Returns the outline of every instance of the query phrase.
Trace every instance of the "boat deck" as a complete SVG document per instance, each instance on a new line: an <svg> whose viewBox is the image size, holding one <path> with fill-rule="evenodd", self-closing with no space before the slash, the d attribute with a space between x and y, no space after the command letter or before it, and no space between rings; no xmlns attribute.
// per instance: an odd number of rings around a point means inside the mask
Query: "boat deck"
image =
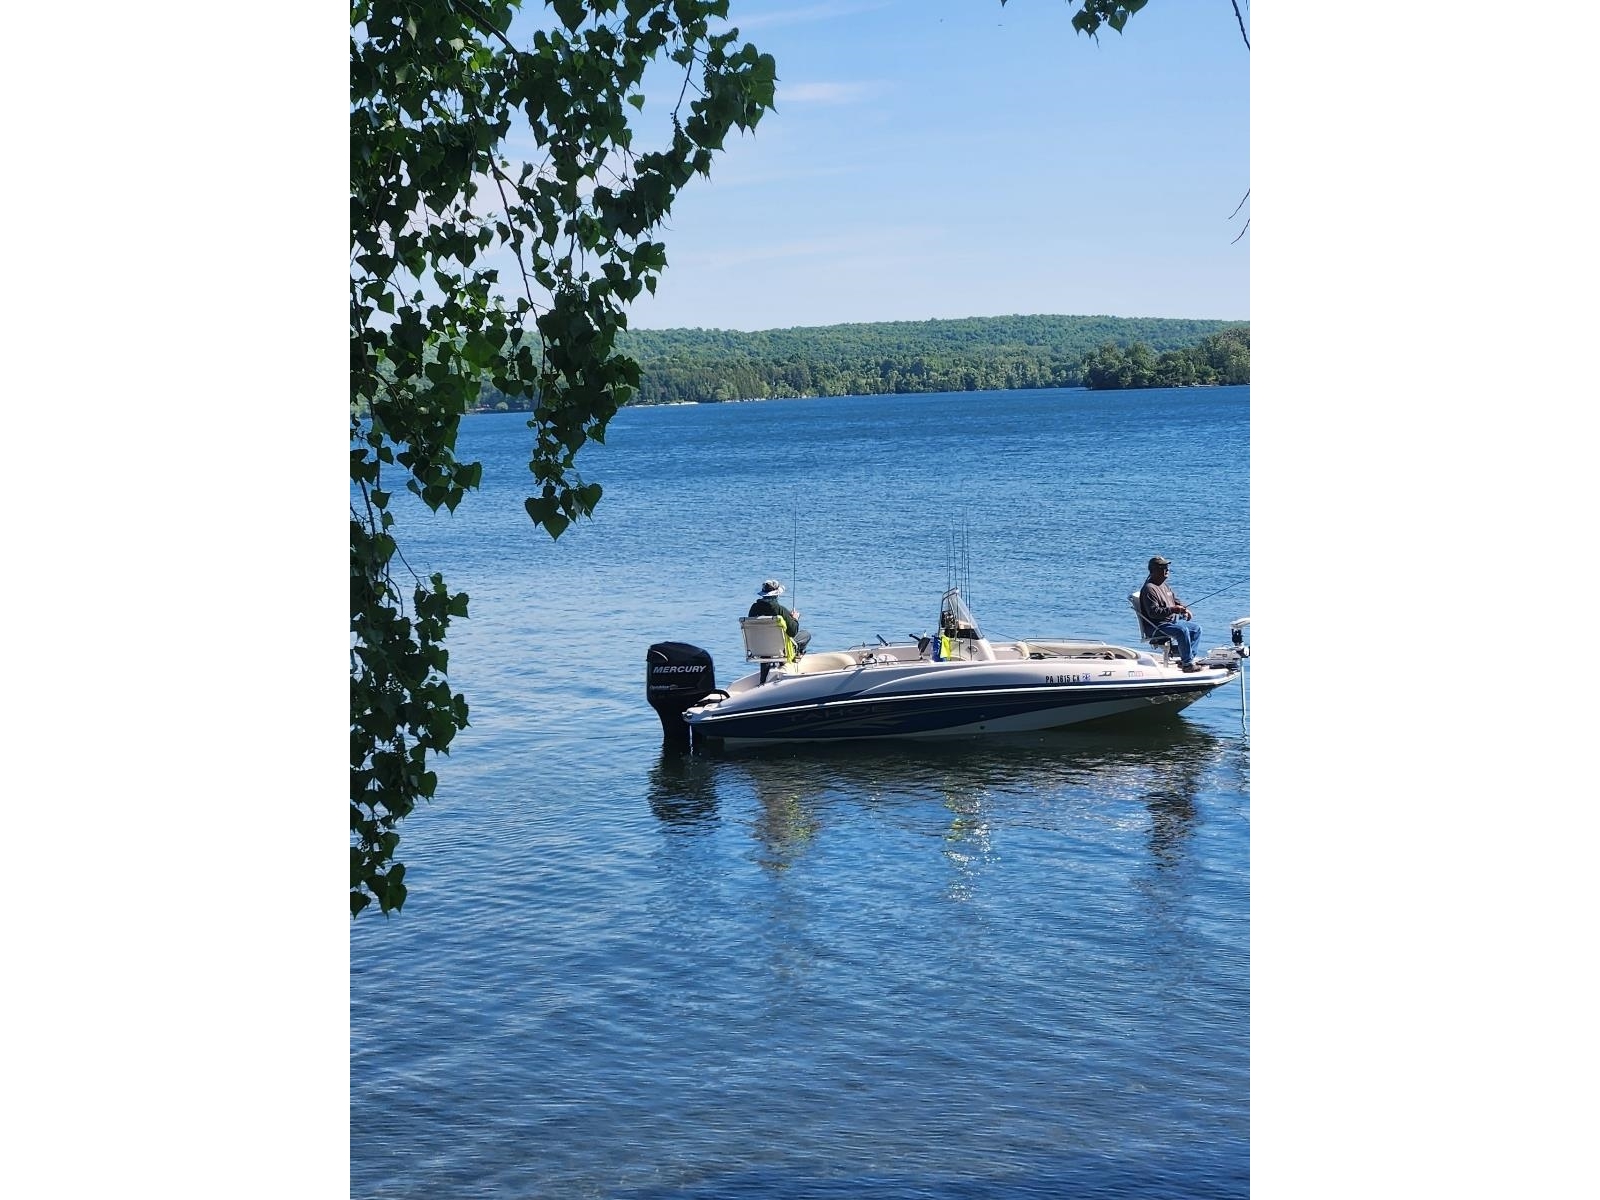
<svg viewBox="0 0 1600 1200"><path fill-rule="evenodd" d="M995 643L962 641L956 654L946 661L954 663L979 661L1012 662L1058 658L1077 659L1151 661L1148 653L1102 642L1071 640L1021 640ZM818 652L804 655L793 663L774 667L767 678L768 685L780 679L858 670L881 666L922 662L932 665L930 651L912 642L854 646L847 650ZM761 685L758 671L729 683L729 694L739 694Z"/></svg>

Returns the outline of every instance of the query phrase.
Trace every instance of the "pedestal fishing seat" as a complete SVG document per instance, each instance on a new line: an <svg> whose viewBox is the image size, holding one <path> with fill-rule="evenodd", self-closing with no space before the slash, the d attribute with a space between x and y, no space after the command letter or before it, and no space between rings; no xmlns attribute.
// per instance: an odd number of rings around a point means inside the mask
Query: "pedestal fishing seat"
<svg viewBox="0 0 1600 1200"><path fill-rule="evenodd" d="M1139 624L1141 640L1154 648L1160 648L1163 653L1163 662L1171 662L1173 640L1170 635L1160 632L1148 621L1140 605L1140 592L1136 591L1130 594L1128 598Z"/></svg>
<svg viewBox="0 0 1600 1200"><path fill-rule="evenodd" d="M761 663L761 682L765 682L772 667L793 661L794 655L791 641L787 634L783 623L777 616L740 617L740 625L746 652L746 661Z"/></svg>

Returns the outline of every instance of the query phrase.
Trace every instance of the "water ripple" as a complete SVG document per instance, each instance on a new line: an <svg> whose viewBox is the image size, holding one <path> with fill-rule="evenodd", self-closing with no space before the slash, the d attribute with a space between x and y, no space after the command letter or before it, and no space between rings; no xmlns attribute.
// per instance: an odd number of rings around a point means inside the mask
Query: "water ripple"
<svg viewBox="0 0 1600 1200"><path fill-rule="evenodd" d="M351 1194L366 1197L610 1197L663 1200L727 1197L1234 1197L1248 1194L1249 758L1235 703L1220 694L1150 732L1027 734L973 742L685 756L665 751L643 695L643 647L670 637L708 646L724 679L740 661L735 620L759 579L801 565L801 604L822 645L900 636L930 623L943 579L946 518L964 515L975 534L974 596L990 629L1129 638L1125 596L1154 548L1175 559L1189 595L1248 575L1247 392L1116 397L1060 392L623 411L588 468L607 485L601 518L553 544L521 515L523 422L514 417L467 421L463 448L486 461L486 489L448 520L406 514L417 569L440 569L472 595L472 618L452 634L451 681L472 703L472 722L440 768L441 792L402 827L411 896L400 917L356 921L351 930ZM1179 438L1217 447L1217 461L1175 478L1148 444L1155 418ZM1191 518L1175 530L1127 500L1157 486L1182 488ZM951 453L951 437L977 403L993 436L964 456ZM1247 590L1202 614L1214 630L1247 607ZM774 442L812 468L774 482Z"/></svg>

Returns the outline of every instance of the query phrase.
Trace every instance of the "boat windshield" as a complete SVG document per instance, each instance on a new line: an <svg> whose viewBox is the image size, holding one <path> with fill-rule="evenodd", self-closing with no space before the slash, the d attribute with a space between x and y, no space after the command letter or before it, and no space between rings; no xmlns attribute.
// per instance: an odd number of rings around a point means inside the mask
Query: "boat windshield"
<svg viewBox="0 0 1600 1200"><path fill-rule="evenodd" d="M974 618L962 598L958 589L952 588L945 593L941 601L940 630L951 635L976 638L982 636Z"/></svg>

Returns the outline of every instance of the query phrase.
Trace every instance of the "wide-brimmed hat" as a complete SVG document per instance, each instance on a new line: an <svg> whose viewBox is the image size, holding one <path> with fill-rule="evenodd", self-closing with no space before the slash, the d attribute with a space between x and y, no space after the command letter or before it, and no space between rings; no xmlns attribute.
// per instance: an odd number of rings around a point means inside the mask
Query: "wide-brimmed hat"
<svg viewBox="0 0 1600 1200"><path fill-rule="evenodd" d="M1148 567L1152 570L1158 566L1171 566L1171 561L1162 556L1158 555L1149 559Z"/></svg>
<svg viewBox="0 0 1600 1200"><path fill-rule="evenodd" d="M785 590L782 584L775 580L770 579L763 582L758 592L758 598L768 598L782 595Z"/></svg>

